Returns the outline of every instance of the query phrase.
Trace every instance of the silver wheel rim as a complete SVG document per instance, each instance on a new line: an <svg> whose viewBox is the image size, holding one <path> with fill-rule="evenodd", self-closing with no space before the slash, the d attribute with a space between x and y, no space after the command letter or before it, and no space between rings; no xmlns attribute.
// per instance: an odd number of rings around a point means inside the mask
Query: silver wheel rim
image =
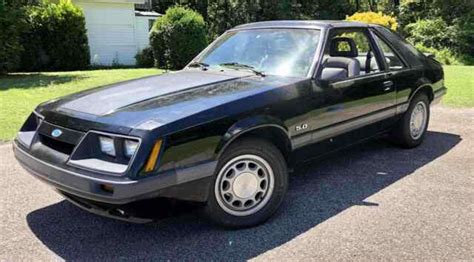
<svg viewBox="0 0 474 262"><path fill-rule="evenodd" d="M274 174L272 169L268 162L259 156L249 154L236 157L227 162L221 169L218 174L215 185L215 196L220 207L226 212L232 215L239 216L246 216L254 214L263 208L269 201L273 192L274 186Z"/></svg>
<svg viewBox="0 0 474 262"><path fill-rule="evenodd" d="M424 102L423 101L419 101L415 106L411 114L410 123L410 134L412 138L416 140L420 138L423 134L426 127L427 119L427 108Z"/></svg>

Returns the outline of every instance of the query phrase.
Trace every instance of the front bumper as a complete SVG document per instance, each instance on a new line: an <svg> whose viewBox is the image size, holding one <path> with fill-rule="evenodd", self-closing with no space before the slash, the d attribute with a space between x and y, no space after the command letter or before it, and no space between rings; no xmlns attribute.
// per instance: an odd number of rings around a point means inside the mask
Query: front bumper
<svg viewBox="0 0 474 262"><path fill-rule="evenodd" d="M83 199L106 204L120 205L161 196L172 197L174 192L178 192L182 195L181 199L186 199L187 192L175 188L194 188L197 190L202 190L207 187L210 182L215 170L217 161L208 162L191 167L169 171L153 176L136 180L131 179L127 177L110 177L98 174L94 177L77 172L58 167L31 155L15 141L13 144L13 148L15 156L24 169L37 178L45 182L60 191ZM185 186L196 182L197 181L204 181L205 187ZM196 195L196 192L188 192L191 196ZM111 188L114 190L104 190L104 186L109 189Z"/></svg>

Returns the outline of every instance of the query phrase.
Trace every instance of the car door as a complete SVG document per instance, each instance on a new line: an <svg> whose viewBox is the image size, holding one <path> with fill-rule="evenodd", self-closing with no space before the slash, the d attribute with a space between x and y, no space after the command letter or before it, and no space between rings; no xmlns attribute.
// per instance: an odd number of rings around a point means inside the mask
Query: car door
<svg viewBox="0 0 474 262"><path fill-rule="evenodd" d="M316 83L313 89L318 108L312 119L311 125L313 132L312 138L313 142L318 142L380 121L394 116L396 111L395 106L396 94L393 81L391 79L390 72L386 71L379 51L366 28L339 28L330 30L320 68L316 78ZM359 64L361 72L330 78L326 78L325 69L337 69L326 66L333 60L346 60L353 64ZM338 41L342 39L348 40L349 44L336 47L337 51L331 41ZM370 130L374 132L378 132L381 127ZM351 50L355 44L356 50Z"/></svg>

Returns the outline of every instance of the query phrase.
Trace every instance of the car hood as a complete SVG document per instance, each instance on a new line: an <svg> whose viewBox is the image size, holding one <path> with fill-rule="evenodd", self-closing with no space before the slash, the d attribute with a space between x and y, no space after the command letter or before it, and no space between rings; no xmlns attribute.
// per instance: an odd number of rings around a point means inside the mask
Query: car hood
<svg viewBox="0 0 474 262"><path fill-rule="evenodd" d="M195 69L186 70L119 83L94 89L68 96L40 105L37 110L40 114L44 115L47 121L56 124L86 131L92 129L110 130L110 127L121 127L120 132L128 132L132 129L150 130L181 119L192 116L233 101L265 92L301 80L297 78L292 78L271 76L263 77L257 76L250 72L244 71L230 70L225 72ZM206 121L204 118L199 121Z"/></svg>

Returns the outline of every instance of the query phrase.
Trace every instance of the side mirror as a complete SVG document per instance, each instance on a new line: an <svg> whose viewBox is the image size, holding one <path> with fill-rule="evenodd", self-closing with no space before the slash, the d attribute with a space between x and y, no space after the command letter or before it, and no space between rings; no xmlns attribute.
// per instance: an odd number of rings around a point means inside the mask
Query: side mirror
<svg viewBox="0 0 474 262"><path fill-rule="evenodd" d="M312 77L313 82L318 86L322 87L326 87L329 86L330 82L328 79L326 79L322 78L322 73L320 74L316 74L316 75Z"/></svg>
<svg viewBox="0 0 474 262"><path fill-rule="evenodd" d="M321 87L328 87L330 84L331 83L330 80L322 79L314 79L314 80L316 84L317 85Z"/></svg>

